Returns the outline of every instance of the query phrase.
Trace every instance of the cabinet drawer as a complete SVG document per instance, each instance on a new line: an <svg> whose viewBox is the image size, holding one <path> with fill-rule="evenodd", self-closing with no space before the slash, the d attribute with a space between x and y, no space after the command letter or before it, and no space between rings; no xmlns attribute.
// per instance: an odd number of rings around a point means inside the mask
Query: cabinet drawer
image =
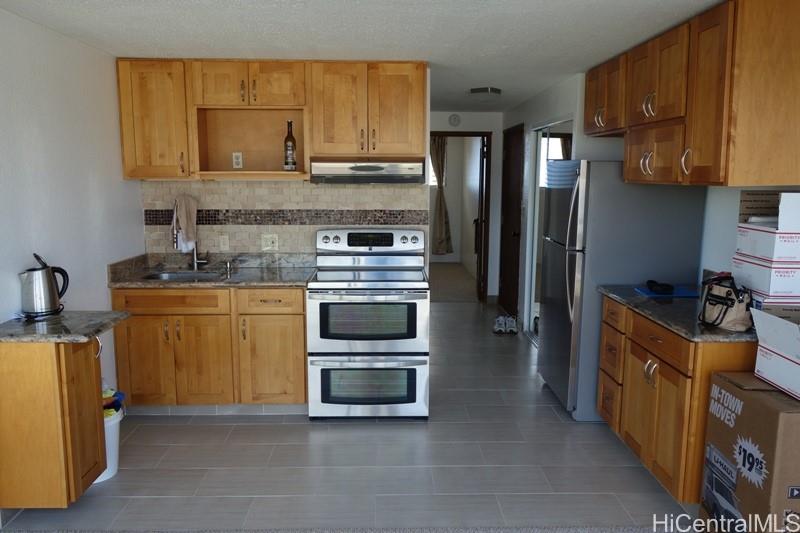
<svg viewBox="0 0 800 533"><path fill-rule="evenodd" d="M623 360L625 336L607 324L603 323L601 327L600 360L600 368L618 383L622 384L623 374Z"/></svg>
<svg viewBox="0 0 800 533"><path fill-rule="evenodd" d="M637 313L633 313L632 324L630 338L652 353L658 356L665 362L687 375L691 375L693 363L693 343Z"/></svg>
<svg viewBox="0 0 800 533"><path fill-rule="evenodd" d="M167 314L230 314L230 302L229 291L224 289L124 289L113 291L113 309L118 310L124 310L134 314L160 315Z"/></svg>
<svg viewBox="0 0 800 533"><path fill-rule="evenodd" d="M615 433L619 433L620 429L620 425L622 401L622 386L617 383L604 371L600 370L599 372L597 394L597 408L600 415L608 424Z"/></svg>
<svg viewBox="0 0 800 533"><path fill-rule="evenodd" d="M302 314L304 310L304 293L303 289L290 288L292 289L242 289L234 291L237 302L237 309L239 314Z"/></svg>
<svg viewBox="0 0 800 533"><path fill-rule="evenodd" d="M624 333L625 329L626 306L615 301L608 297L604 297L603 302L603 321L617 330Z"/></svg>

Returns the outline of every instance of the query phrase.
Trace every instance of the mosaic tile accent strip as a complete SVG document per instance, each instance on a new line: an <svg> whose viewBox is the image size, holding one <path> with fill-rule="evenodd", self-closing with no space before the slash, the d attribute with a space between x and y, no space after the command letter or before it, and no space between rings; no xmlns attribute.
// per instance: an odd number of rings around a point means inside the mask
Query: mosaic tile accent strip
<svg viewBox="0 0 800 533"><path fill-rule="evenodd" d="M429 214L428 210L371 210L301 209L198 209L197 224L203 226L222 226L231 225L254 226L279 225L326 225L330 224L343 225L427 225ZM172 221L172 209L144 209L145 226L159 226L170 225Z"/></svg>

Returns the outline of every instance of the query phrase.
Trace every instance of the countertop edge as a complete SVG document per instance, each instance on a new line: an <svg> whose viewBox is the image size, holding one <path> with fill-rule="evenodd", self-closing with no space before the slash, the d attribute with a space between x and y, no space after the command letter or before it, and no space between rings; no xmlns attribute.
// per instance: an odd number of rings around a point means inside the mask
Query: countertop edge
<svg viewBox="0 0 800 533"><path fill-rule="evenodd" d="M15 335L4 334L0 333L0 343L10 344L15 343L23 343L30 344L34 343L51 344L80 344L89 342L98 336L112 329L129 318L132 315L126 311L85 311L88 313L107 313L108 317L106 318L96 326L88 329L88 331L77 333L30 333ZM81 313L81 311L71 311L71 313Z"/></svg>
<svg viewBox="0 0 800 533"><path fill-rule="evenodd" d="M286 287L297 288L307 288L308 280L303 281L291 282L211 282L204 281L198 282L177 282L147 281L132 281L110 282L107 284L107 288L112 289L225 289L248 288L282 288Z"/></svg>

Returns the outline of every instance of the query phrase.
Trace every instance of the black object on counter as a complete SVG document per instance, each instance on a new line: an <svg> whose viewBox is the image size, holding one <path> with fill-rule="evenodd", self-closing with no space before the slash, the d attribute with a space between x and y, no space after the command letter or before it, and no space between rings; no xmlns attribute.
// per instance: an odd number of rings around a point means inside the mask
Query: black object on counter
<svg viewBox="0 0 800 533"><path fill-rule="evenodd" d="M646 285L647 287L652 293L660 295L670 295L674 294L674 286L670 284L665 283L661 283L654 280L647 280Z"/></svg>

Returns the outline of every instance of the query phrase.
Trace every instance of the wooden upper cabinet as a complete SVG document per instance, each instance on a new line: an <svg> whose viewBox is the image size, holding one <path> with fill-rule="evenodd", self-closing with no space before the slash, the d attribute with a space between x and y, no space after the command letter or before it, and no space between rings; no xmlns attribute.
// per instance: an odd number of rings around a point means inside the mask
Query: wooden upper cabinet
<svg viewBox="0 0 800 533"><path fill-rule="evenodd" d="M425 65L418 63L373 63L368 65L368 90L369 152L376 155L405 154L423 155L425 151L426 78Z"/></svg>
<svg viewBox="0 0 800 533"><path fill-rule="evenodd" d="M641 126L636 128L632 128L627 131L625 138L624 169L623 167L624 179L627 182L638 182L651 183L653 180L645 165L645 160L652 157L653 132L651 128Z"/></svg>
<svg viewBox="0 0 800 533"><path fill-rule="evenodd" d="M689 31L688 24L683 24L635 48L628 53L627 94L626 101L628 124L634 125L680 117L685 114L688 65Z"/></svg>
<svg viewBox="0 0 800 533"><path fill-rule="evenodd" d="M727 146L729 91L733 32L733 6L726 2L694 18L689 25L691 30L689 64L688 109L686 120L685 151L681 155L683 166L682 172L687 176L690 183L720 184L724 182L726 173L726 154Z"/></svg>
<svg viewBox="0 0 800 533"><path fill-rule="evenodd" d="M251 105L276 106L303 106L306 102L305 62L292 62L276 61L274 62L250 62L249 67L249 101Z"/></svg>
<svg viewBox="0 0 800 533"><path fill-rule="evenodd" d="M201 72L202 104L209 105L248 105L248 63L233 61L201 61L200 66Z"/></svg>
<svg viewBox="0 0 800 533"><path fill-rule="evenodd" d="M645 160L645 168L653 181L659 183L680 183L682 179L679 162L684 140L684 128L683 121L679 119L652 128L651 147L651 155Z"/></svg>
<svg viewBox="0 0 800 533"><path fill-rule="evenodd" d="M184 63L180 61L138 60L118 60L118 79L124 176L131 178L147 178L184 177L188 175L188 141L187 114L184 73Z"/></svg>
<svg viewBox="0 0 800 533"><path fill-rule="evenodd" d="M177 398L178 404L226 404L234 402L230 319L228 315L209 316L187 315L173 318L175 337L175 371Z"/></svg>
<svg viewBox="0 0 800 533"><path fill-rule="evenodd" d="M367 102L367 63L322 62L312 64L312 135L313 153L333 155L342 154L365 154L367 150L368 107Z"/></svg>
<svg viewBox="0 0 800 533"><path fill-rule="evenodd" d="M587 134L594 133L605 133L620 130L626 126L625 92L627 61L627 55L623 54L587 71L585 85L584 120L584 130Z"/></svg>

